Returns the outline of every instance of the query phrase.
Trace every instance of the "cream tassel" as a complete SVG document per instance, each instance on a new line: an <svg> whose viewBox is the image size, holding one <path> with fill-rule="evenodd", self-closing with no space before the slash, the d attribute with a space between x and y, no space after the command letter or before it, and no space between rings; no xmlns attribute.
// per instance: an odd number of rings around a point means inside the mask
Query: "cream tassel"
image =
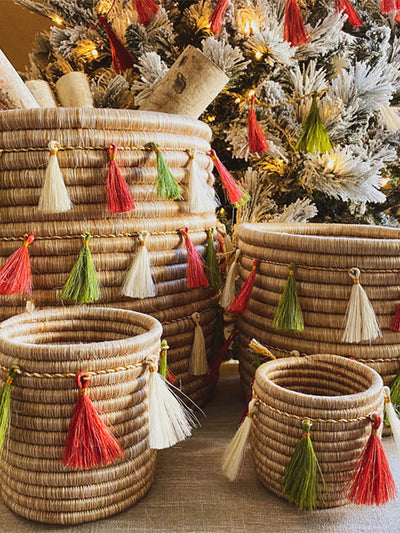
<svg viewBox="0 0 400 533"><path fill-rule="evenodd" d="M354 267L349 270L349 276L353 279L354 283L352 288L345 319L346 323L345 330L342 338L342 342L353 343L357 343L361 341L371 341L382 336L381 330L371 303L365 291L360 283L360 277L361 273L359 269Z"/></svg>
<svg viewBox="0 0 400 533"><path fill-rule="evenodd" d="M398 453L400 453L400 421L393 405L391 402L390 391L389 387L385 386L384 388L385 410L386 415L390 425L396 446Z"/></svg>
<svg viewBox="0 0 400 533"><path fill-rule="evenodd" d="M247 416L238 429L235 435L227 447L223 456L222 471L225 476L231 481L236 481L239 477L249 440L252 422L252 418L254 414L256 404L256 400L253 398L249 403Z"/></svg>
<svg viewBox="0 0 400 533"><path fill-rule="evenodd" d="M234 300L236 295L235 292L235 281L239 273L239 267L238 262L241 251L238 248L235 253L235 258L229 269L222 294L220 304L223 309L227 308Z"/></svg>
<svg viewBox="0 0 400 533"><path fill-rule="evenodd" d="M139 235L140 248L133 260L121 290L121 294L133 298L137 298L141 299L156 296L156 288L152 279L150 257L146 245L146 241L148 234L146 230Z"/></svg>
<svg viewBox="0 0 400 533"><path fill-rule="evenodd" d="M209 186L195 158L195 153L189 153L190 160L188 168L189 174L188 205L188 209L190 213L202 213L214 211L217 206L214 188Z"/></svg>
<svg viewBox="0 0 400 533"><path fill-rule="evenodd" d="M225 249L227 256L232 256L235 249L232 243L232 241L226 230L226 228L224 224L220 224L216 229L221 235L223 237ZM229 261L229 257L228 258L228 263Z"/></svg>
<svg viewBox="0 0 400 533"><path fill-rule="evenodd" d="M196 312L191 315L191 317L195 324L194 334L194 338L189 366L189 373L194 376L207 374L208 370L208 365L205 340L204 335L200 323L200 313Z"/></svg>
<svg viewBox="0 0 400 533"><path fill-rule="evenodd" d="M71 210L72 204L59 166L57 154L60 148L60 144L56 141L50 141L48 147L50 154L48 165L45 172L45 177L39 200L38 209L40 212L48 214L65 212Z"/></svg>
<svg viewBox="0 0 400 533"><path fill-rule="evenodd" d="M167 381L158 371L158 361L150 365L149 396L149 444L151 449L161 449L168 448L185 439L191 435L192 430L197 424L197 420L192 411L181 402L171 389ZM168 346L164 345L162 349L167 350Z"/></svg>
<svg viewBox="0 0 400 533"><path fill-rule="evenodd" d="M383 105L379 108L384 122L387 128L391 132L397 132L400 128L400 117L398 112L398 108L387 105Z"/></svg>

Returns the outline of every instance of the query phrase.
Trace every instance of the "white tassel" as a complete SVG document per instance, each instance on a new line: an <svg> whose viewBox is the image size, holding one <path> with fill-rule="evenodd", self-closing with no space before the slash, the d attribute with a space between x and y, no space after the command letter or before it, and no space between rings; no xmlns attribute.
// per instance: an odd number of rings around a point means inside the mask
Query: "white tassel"
<svg viewBox="0 0 400 533"><path fill-rule="evenodd" d="M189 174L188 205L188 209L190 213L203 213L213 211L215 211L217 204L214 189L208 185L207 181L203 175L193 153L190 153L190 160L188 168Z"/></svg>
<svg viewBox="0 0 400 533"><path fill-rule="evenodd" d="M222 471L225 476L231 481L236 481L238 478L240 473L247 448L250 435L253 414L254 414L256 403L254 397L249 403L247 416L238 429L235 435L227 447L223 456Z"/></svg>
<svg viewBox="0 0 400 533"><path fill-rule="evenodd" d="M156 287L155 287L151 272L151 266L149 253L145 244L148 232L144 231L139 236L140 248L133 260L130 268L128 272L124 283L121 289L121 294L133 298L137 298L141 299L156 296Z"/></svg>
<svg viewBox="0 0 400 533"><path fill-rule="evenodd" d="M384 388L385 408L385 412L390 425L398 453L400 454L400 421L396 412L395 408L391 402L390 391L389 387L385 386Z"/></svg>
<svg viewBox="0 0 400 533"><path fill-rule="evenodd" d="M345 322L346 320L345 330L342 338L342 342L353 343L357 343L361 341L371 341L382 335L378 321L371 303L365 291L359 282L361 271L357 268L352 268L349 272L350 276L354 281L346 313Z"/></svg>
<svg viewBox="0 0 400 533"><path fill-rule="evenodd" d="M383 104L380 108L380 111L384 122L387 128L391 132L397 132L400 128L400 117L398 112L398 108Z"/></svg>
<svg viewBox="0 0 400 533"><path fill-rule="evenodd" d="M235 253L235 258L229 269L226 280L224 288L222 294L220 304L222 308L226 309L234 300L236 295L235 292L235 281L239 273L239 269L238 260L241 252L238 248Z"/></svg>
<svg viewBox="0 0 400 533"><path fill-rule="evenodd" d="M54 213L62 213L70 210L72 206L72 203L69 197L59 165L57 155L60 146L58 142L54 141L50 141L48 147L50 154L48 165L45 172L45 177L39 200L38 209L40 212L49 214Z"/></svg>
<svg viewBox="0 0 400 533"><path fill-rule="evenodd" d="M208 365L205 340L203 331L199 321L200 321L200 313L196 312L191 315L191 317L195 324L194 337L189 365L189 373L194 376L207 374L208 370Z"/></svg>
<svg viewBox="0 0 400 533"><path fill-rule="evenodd" d="M182 401L174 394L165 378L158 373L158 364L152 364L150 368L149 393L149 444L151 449L161 449L168 448L185 439L191 435L192 430L196 425L196 418L190 409L184 405Z"/></svg>

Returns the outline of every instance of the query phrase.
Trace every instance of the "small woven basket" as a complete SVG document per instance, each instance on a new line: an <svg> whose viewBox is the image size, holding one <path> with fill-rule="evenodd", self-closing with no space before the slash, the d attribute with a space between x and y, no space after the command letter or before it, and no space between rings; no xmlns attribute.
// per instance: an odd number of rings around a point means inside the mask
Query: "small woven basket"
<svg viewBox="0 0 400 533"><path fill-rule="evenodd" d="M363 364L334 355L315 355L300 358L294 357L272 361L259 367L256 373L253 390L258 401L253 418L251 445L258 477L263 485L274 494L285 498L282 491L284 472L302 435L302 421L306 419L312 421L311 436L313 445L325 482L325 487L320 480L317 491L317 506L321 508L339 506L348 503L346 489L361 453L371 432L370 414L383 412L383 382L378 373Z"/></svg>
<svg viewBox="0 0 400 533"><path fill-rule="evenodd" d="M5 440L1 466L2 477L1 494L7 506L25 518L46 523L73 524L95 520L115 514L132 505L144 496L152 484L155 468L156 453L148 447L147 388L149 373L148 363L158 357L162 327L154 318L131 311L82 306L54 309L19 315L4 322L0 328L0 360L2 381L6 379L7 369L16 363L22 372L16 377L11 389L10 427ZM79 372L91 372L89 394L90 398L124 450L124 457L109 465L76 472L64 466L62 461L67 432L78 393L74 375Z"/></svg>

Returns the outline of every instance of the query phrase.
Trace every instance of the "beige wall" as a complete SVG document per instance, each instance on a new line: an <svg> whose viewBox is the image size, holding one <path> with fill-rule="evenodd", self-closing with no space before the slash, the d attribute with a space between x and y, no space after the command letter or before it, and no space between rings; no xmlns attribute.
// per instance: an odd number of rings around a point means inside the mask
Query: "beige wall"
<svg viewBox="0 0 400 533"><path fill-rule="evenodd" d="M50 26L50 20L31 13L25 9L19 6L14 4L12 0L0 0L0 47L17 69L22 70L27 61L29 51L31 50L33 40L36 33Z"/></svg>

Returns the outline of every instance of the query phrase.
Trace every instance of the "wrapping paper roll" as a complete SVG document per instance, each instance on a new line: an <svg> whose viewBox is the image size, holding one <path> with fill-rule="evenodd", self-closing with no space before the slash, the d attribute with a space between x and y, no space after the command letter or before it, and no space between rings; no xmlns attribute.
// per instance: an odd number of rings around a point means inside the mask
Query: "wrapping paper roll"
<svg viewBox="0 0 400 533"><path fill-rule="evenodd" d="M40 107L38 103L12 65L4 54L0 49L0 109L27 109Z"/></svg>

